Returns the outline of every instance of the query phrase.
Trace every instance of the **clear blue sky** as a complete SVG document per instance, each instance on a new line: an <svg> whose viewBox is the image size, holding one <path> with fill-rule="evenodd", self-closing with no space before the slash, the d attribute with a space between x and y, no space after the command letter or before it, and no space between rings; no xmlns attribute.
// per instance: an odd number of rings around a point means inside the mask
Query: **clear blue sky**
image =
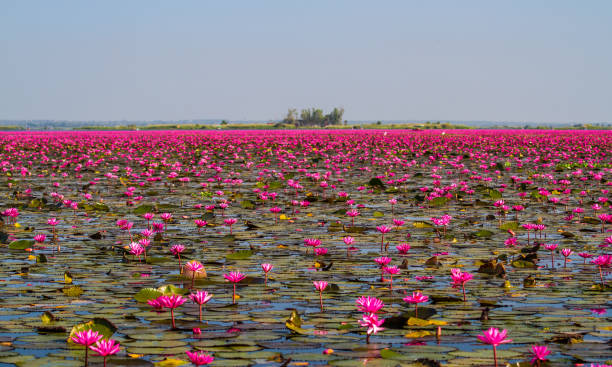
<svg viewBox="0 0 612 367"><path fill-rule="evenodd" d="M134 120L215 118L261 120L281 118L288 108L344 106L348 120L474 120L564 122L573 121L612 121L612 1L515 0L511 1L433 1L283 0L152 1L124 1L0 0L0 119Z"/></svg>

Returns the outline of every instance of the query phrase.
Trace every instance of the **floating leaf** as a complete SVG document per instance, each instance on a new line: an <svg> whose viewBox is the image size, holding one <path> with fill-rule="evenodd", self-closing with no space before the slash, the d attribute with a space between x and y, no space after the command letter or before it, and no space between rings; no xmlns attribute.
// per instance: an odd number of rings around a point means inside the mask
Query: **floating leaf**
<svg viewBox="0 0 612 367"><path fill-rule="evenodd" d="M171 358L167 358L163 360L155 363L154 364L155 367L174 367L183 365L187 364L187 362L183 360Z"/></svg>
<svg viewBox="0 0 612 367"><path fill-rule="evenodd" d="M500 229L505 230L513 230L513 231L517 230L519 226L518 222L514 221L504 222L500 227Z"/></svg>
<svg viewBox="0 0 612 367"><path fill-rule="evenodd" d="M381 351L380 349L380 354L381 358L386 359L394 359L403 357L403 355L402 354L389 349L382 349Z"/></svg>
<svg viewBox="0 0 612 367"><path fill-rule="evenodd" d="M516 268L534 268L538 266L534 263L530 261L522 260L516 260L512 261L511 265Z"/></svg>
<svg viewBox="0 0 612 367"><path fill-rule="evenodd" d="M82 331L91 330L96 331L103 335L105 339L110 339L117 330L116 326L108 320L104 318L95 318L87 322L75 325L72 329L69 336L68 341L69 343L73 343L71 339L76 333Z"/></svg>
<svg viewBox="0 0 612 367"><path fill-rule="evenodd" d="M446 197L436 197L428 202L428 206L429 205L433 207L439 207L445 205L448 201L449 199Z"/></svg>
<svg viewBox="0 0 612 367"><path fill-rule="evenodd" d="M73 285L73 286L67 288L63 288L62 291L66 296L71 297L79 297L84 292L82 288L81 287L77 285Z"/></svg>
<svg viewBox="0 0 612 367"><path fill-rule="evenodd" d="M498 200L502 198L502 194L500 191L493 189L489 189L488 192L489 197L493 200Z"/></svg>
<svg viewBox="0 0 612 367"><path fill-rule="evenodd" d="M289 319L286 320L285 325L287 328L298 334L303 334L301 335L309 334L309 331L305 329L301 328L302 322L301 318L298 313L297 310L293 310L291 315Z"/></svg>
<svg viewBox="0 0 612 367"><path fill-rule="evenodd" d="M12 241L9 245L9 249L16 249L21 250L32 247L34 245L34 241L30 240L22 239L23 240L18 240Z"/></svg>
<svg viewBox="0 0 612 367"><path fill-rule="evenodd" d="M238 251L228 254L226 257L227 260L242 260L250 258L253 254L253 250L238 250Z"/></svg>
<svg viewBox="0 0 612 367"><path fill-rule="evenodd" d="M133 213L136 215L142 215L149 212L153 212L156 210L155 209L152 205L148 204L143 204L139 206L135 208L134 207Z"/></svg>
<svg viewBox="0 0 612 367"><path fill-rule="evenodd" d="M188 290L184 288L180 288L175 286L171 284L162 286L156 289L164 295L170 295L174 294L181 295L185 294L189 291Z"/></svg>
<svg viewBox="0 0 612 367"><path fill-rule="evenodd" d="M404 337L409 338L421 338L435 334L431 332L426 330L418 330L420 331L415 331L405 334Z"/></svg>
<svg viewBox="0 0 612 367"><path fill-rule="evenodd" d="M426 320L418 318L412 317L410 317L407 322L408 327L409 326L418 326L420 327L434 325L439 326L448 324L446 323L448 322L437 320Z"/></svg>
<svg viewBox="0 0 612 367"><path fill-rule="evenodd" d="M134 299L139 302L145 303L150 300L158 298L159 296L163 295L163 293L153 288L143 288L134 295Z"/></svg>
<svg viewBox="0 0 612 367"><path fill-rule="evenodd" d="M491 231L487 230L484 229L474 233L475 236L483 238L489 238L493 236L495 234Z"/></svg>
<svg viewBox="0 0 612 367"><path fill-rule="evenodd" d="M377 187L382 188L386 187L385 186L381 179L375 177L375 178L370 179L370 180L368 183L369 186Z"/></svg>
<svg viewBox="0 0 612 367"><path fill-rule="evenodd" d="M47 324L51 323L56 320L55 319L54 315L50 312L49 311L45 311L41 316L41 322L42 320L43 324Z"/></svg>
<svg viewBox="0 0 612 367"><path fill-rule="evenodd" d="M240 203L240 207L244 209L253 209L255 208L255 204L250 200L242 200Z"/></svg>

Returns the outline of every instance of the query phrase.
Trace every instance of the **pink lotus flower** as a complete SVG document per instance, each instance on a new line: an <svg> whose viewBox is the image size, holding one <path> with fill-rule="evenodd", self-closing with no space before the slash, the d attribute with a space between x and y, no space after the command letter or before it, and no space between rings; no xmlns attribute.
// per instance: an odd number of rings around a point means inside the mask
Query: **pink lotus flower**
<svg viewBox="0 0 612 367"><path fill-rule="evenodd" d="M46 238L46 235L43 234L39 234L34 236L34 241L38 244L40 245L45 242Z"/></svg>
<svg viewBox="0 0 612 367"><path fill-rule="evenodd" d="M375 258L374 260L379 266L383 267L390 263L392 259L388 257L377 257L379 258Z"/></svg>
<svg viewBox="0 0 612 367"><path fill-rule="evenodd" d="M230 227L230 234L232 234L232 227L236 222L237 224L237 219L233 218L228 218L224 220L224 222L225 224Z"/></svg>
<svg viewBox="0 0 612 367"><path fill-rule="evenodd" d="M406 296L403 300L408 303L413 304L415 304L415 318L419 317L418 316L418 304L421 303L427 302L429 300L428 296L426 296L419 292L413 292L411 296Z"/></svg>
<svg viewBox="0 0 612 367"><path fill-rule="evenodd" d="M207 225L208 224L207 221L198 219L197 218L194 222L198 230L198 234L200 232L200 228L205 228Z"/></svg>
<svg viewBox="0 0 612 367"><path fill-rule="evenodd" d="M405 225L405 221L404 220L394 219L393 218L393 222L396 227L401 227L404 223Z"/></svg>
<svg viewBox="0 0 612 367"><path fill-rule="evenodd" d="M379 257L374 259L374 261L380 266L381 272L381 282L383 282L385 281L384 276L384 267L390 263L392 259L388 257Z"/></svg>
<svg viewBox="0 0 612 367"><path fill-rule="evenodd" d="M138 256L140 262L140 257L144 252L144 247L138 243L135 243L133 242L129 244L129 252L134 256Z"/></svg>
<svg viewBox="0 0 612 367"><path fill-rule="evenodd" d="M106 367L106 358L110 355L116 354L120 349L120 344L115 341L114 339L102 340L97 341L95 345L88 346L90 349L98 354L98 355L103 357L103 362L104 367Z"/></svg>
<svg viewBox="0 0 612 367"><path fill-rule="evenodd" d="M365 313L377 313L383 306L384 308L384 303L380 300L374 297L366 296L368 297L360 296L356 301L358 310Z"/></svg>
<svg viewBox="0 0 612 367"><path fill-rule="evenodd" d="M355 217L356 217L361 214L355 209L352 209L348 211L347 210L346 215L351 218L351 226L354 227L355 225Z"/></svg>
<svg viewBox="0 0 612 367"><path fill-rule="evenodd" d="M566 267L567 263L567 258L574 252L571 249L567 248L563 248L561 251L561 252L565 259L564 260L564 268Z"/></svg>
<svg viewBox="0 0 612 367"><path fill-rule="evenodd" d="M227 274L224 274L225 279L230 282L233 283L233 293L232 300L233 304L235 304L236 296L236 284L246 278L246 275L243 274L239 272L231 272Z"/></svg>
<svg viewBox="0 0 612 367"><path fill-rule="evenodd" d="M197 273L204 269L204 266L200 263L197 261L193 260L185 264L185 269L189 271L191 271L192 275L191 288L193 288L196 274Z"/></svg>
<svg viewBox="0 0 612 367"><path fill-rule="evenodd" d="M169 308L171 313L172 327L174 329L176 329L174 314L174 309L182 305L187 300L181 296L182 295L173 294L169 296L162 295L156 299L165 307Z"/></svg>
<svg viewBox="0 0 612 367"><path fill-rule="evenodd" d="M608 266L609 268L612 263L612 255L601 255L599 256L593 260L591 260L591 263L597 265L599 268L600 278L602 286L603 287L605 287L605 284L603 278L602 268L607 268Z"/></svg>
<svg viewBox="0 0 612 367"><path fill-rule="evenodd" d="M383 252L384 242L384 234L390 232L391 230L391 228L384 225L381 225L376 227L377 229L381 234L381 253Z"/></svg>
<svg viewBox="0 0 612 367"><path fill-rule="evenodd" d="M277 224L278 214L280 211L281 213L281 208L280 208L276 206L269 209L269 211L275 215L275 224Z"/></svg>
<svg viewBox="0 0 612 367"><path fill-rule="evenodd" d="M154 308L154 310L159 311L163 310L164 306L164 303L158 298L156 299L152 299L147 301L147 305L148 304Z"/></svg>
<svg viewBox="0 0 612 367"><path fill-rule="evenodd" d="M314 285L316 290L319 292L320 303L320 307L321 313L323 310L323 305L322 296L322 292L327 288L328 284L328 282L324 281L314 281L313 284Z"/></svg>
<svg viewBox="0 0 612 367"><path fill-rule="evenodd" d="M170 247L170 251L173 255L178 257L179 265L179 269L182 274L182 270L180 254L185 251L185 246L183 245L178 244Z"/></svg>
<svg viewBox="0 0 612 367"><path fill-rule="evenodd" d="M551 267L554 268L554 251L558 246L558 244L545 244L544 246L547 251L548 249L551 253Z"/></svg>
<svg viewBox="0 0 612 367"><path fill-rule="evenodd" d="M274 266L268 263L263 263L265 264L261 264L262 270L264 271L265 277L265 285L267 285L268 274L274 267Z"/></svg>
<svg viewBox="0 0 612 367"><path fill-rule="evenodd" d="M88 330L76 332L74 336L71 337L71 339L74 343L79 344L85 346L85 367L88 363L88 353L89 347L103 338L103 335L96 331L89 329Z"/></svg>
<svg viewBox="0 0 612 367"><path fill-rule="evenodd" d="M531 348L531 353L533 357L532 356L531 363L532 365L537 364L538 367L540 366L541 362L545 361L546 360L546 356L548 356L551 352L552 351L548 350L547 346L543 346L533 345Z"/></svg>
<svg viewBox="0 0 612 367"><path fill-rule="evenodd" d="M319 248L315 248L314 251L315 256L322 256L327 254L328 253L328 249L327 248L323 248L317 247Z"/></svg>
<svg viewBox="0 0 612 367"><path fill-rule="evenodd" d="M401 255L407 255L408 252L411 248L410 244L406 243L400 243L396 248L400 254Z"/></svg>
<svg viewBox="0 0 612 367"><path fill-rule="evenodd" d="M367 327L366 335L366 343L370 344L369 342L370 335L377 333L385 329L380 326L384 323L384 319L379 320L377 315L373 313L370 314L364 314L361 320L359 320L359 324L363 327Z"/></svg>
<svg viewBox="0 0 612 367"><path fill-rule="evenodd" d="M595 255L590 254L586 252L585 252L578 253L578 255L583 258L583 264L586 264L586 259L593 257Z"/></svg>
<svg viewBox="0 0 612 367"><path fill-rule="evenodd" d="M171 213L163 213L159 215L162 220L163 221L167 223L171 221L172 221L173 217Z"/></svg>
<svg viewBox="0 0 612 367"><path fill-rule="evenodd" d="M351 250L352 251L356 250L358 249L352 246L354 244L355 240L354 238L350 236L345 236L347 237L343 237L343 242L348 246L347 249L347 258L349 255Z"/></svg>
<svg viewBox="0 0 612 367"><path fill-rule="evenodd" d="M215 359L211 355L203 353L204 352L194 351L195 352L185 351L188 356L190 360L195 366L199 366L209 364Z"/></svg>
<svg viewBox="0 0 612 367"><path fill-rule="evenodd" d="M466 302L465 285L467 282L473 278L472 274L466 272L462 272L460 269L456 268L452 268L451 271L451 277L453 281L453 287L456 286L461 286L463 291L463 296L464 302Z"/></svg>
<svg viewBox="0 0 612 367"><path fill-rule="evenodd" d="M319 239L311 238L307 238L303 240L304 242L304 244L307 248L306 247L306 252L308 252L308 248L310 247L312 247L314 248L321 245L321 241Z"/></svg>
<svg viewBox="0 0 612 367"><path fill-rule="evenodd" d="M505 339L507 334L507 330L499 331L499 329L491 327L489 330L483 331L483 335L478 335L477 337L482 343L489 344L493 346L494 357L495 367L498 366L497 362L496 347L499 345L512 342L512 339Z"/></svg>
<svg viewBox="0 0 612 367"><path fill-rule="evenodd" d="M389 274L390 278L390 290L392 290L393 284L393 275L399 274L400 273L400 269L396 266L390 266L388 267L383 267L383 269L382 269L384 273Z"/></svg>
<svg viewBox="0 0 612 367"><path fill-rule="evenodd" d="M197 291L196 293L192 294L189 296L191 300L195 303L199 305L199 321L202 322L202 306L208 302L212 297L212 295L205 291Z"/></svg>

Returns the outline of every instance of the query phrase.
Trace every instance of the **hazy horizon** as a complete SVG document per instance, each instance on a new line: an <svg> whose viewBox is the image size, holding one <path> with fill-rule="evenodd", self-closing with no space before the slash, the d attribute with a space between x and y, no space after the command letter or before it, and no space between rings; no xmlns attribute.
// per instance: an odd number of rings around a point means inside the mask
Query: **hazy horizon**
<svg viewBox="0 0 612 367"><path fill-rule="evenodd" d="M387 1L374 3L363 1L316 1L302 2L272 1L191 1L171 2L134 0L129 2L27 1L0 0L0 45L4 55L0 60L0 120L115 121L165 121L218 119L249 121L280 120L289 108L345 108L348 121L448 121L549 123L612 122L609 87L612 83L612 49L607 45L612 37L612 1L528 1L500 2L478 1Z"/></svg>

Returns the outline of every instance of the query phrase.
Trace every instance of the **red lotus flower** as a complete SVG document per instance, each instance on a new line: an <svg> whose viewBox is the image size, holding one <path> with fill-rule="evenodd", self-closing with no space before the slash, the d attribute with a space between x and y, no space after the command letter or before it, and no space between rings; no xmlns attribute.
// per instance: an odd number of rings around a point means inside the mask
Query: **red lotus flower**
<svg viewBox="0 0 612 367"><path fill-rule="evenodd" d="M214 360L214 357L208 354L202 353L204 352L194 351L195 352L185 351L188 356L190 360L195 366L199 366L209 364Z"/></svg>
<svg viewBox="0 0 612 367"><path fill-rule="evenodd" d="M531 348L531 353L533 357L532 356L531 363L532 365L537 364L538 367L540 366L541 362L546 360L546 356L548 356L551 352L552 351L548 350L547 346L543 346L533 345Z"/></svg>
<svg viewBox="0 0 612 367"><path fill-rule="evenodd" d="M323 310L323 305L322 296L322 292L327 288L328 284L328 282L324 281L314 281L313 284L314 285L316 290L319 292L320 303L320 307L321 313Z"/></svg>
<svg viewBox="0 0 612 367"><path fill-rule="evenodd" d="M196 293L192 294L189 296L191 300L195 303L199 305L199 321L202 322L202 306L208 302L212 297L212 295L205 291L197 291Z"/></svg>
<svg viewBox="0 0 612 367"><path fill-rule="evenodd" d="M366 296L368 297L360 296L356 301L358 310L365 313L377 313L383 306L384 308L384 303L380 300L374 297Z"/></svg>
<svg viewBox="0 0 612 367"><path fill-rule="evenodd" d="M453 286L461 286L463 291L463 296L464 302L466 301L465 286L466 283L473 278L473 275L469 273L465 272L461 272L461 270L457 268L453 268L452 270L451 268L451 277L453 281Z"/></svg>
<svg viewBox="0 0 612 367"><path fill-rule="evenodd" d="M385 320L383 319L378 319L377 315L373 313L367 315L367 313L363 315L361 320L359 320L359 324L363 327L367 327L366 336L366 343L370 344L369 341L370 335L377 333L385 329L381 327Z"/></svg>
<svg viewBox="0 0 612 367"><path fill-rule="evenodd" d="M262 265L261 263L262 270L264 271L265 277L265 285L267 285L268 273L275 267L271 264L267 263L263 263Z"/></svg>
<svg viewBox="0 0 612 367"><path fill-rule="evenodd" d="M483 331L483 335L478 335L477 338L482 342L493 346L494 358L495 366L498 366L497 362L496 347L499 345L512 342L512 339L505 339L507 332L505 329L500 332L499 329L491 327L489 330Z"/></svg>
<svg viewBox="0 0 612 367"><path fill-rule="evenodd" d="M187 300L181 296L182 295L173 294L169 296L162 295L156 299L165 307L169 308L171 313L172 327L174 329L176 329L174 314L174 309L182 305Z"/></svg>
<svg viewBox="0 0 612 367"><path fill-rule="evenodd" d="M71 339L74 343L79 344L85 346L85 366L89 365L88 364L88 353L89 347L103 338L103 335L99 334L99 332L88 329L88 330L76 332L74 336L71 337Z"/></svg>
<svg viewBox="0 0 612 367"><path fill-rule="evenodd" d="M403 300L408 303L413 304L415 304L415 318L418 317L418 304L421 303L427 302L429 300L428 296L426 296L419 292L413 292L411 296L406 296Z"/></svg>
<svg viewBox="0 0 612 367"><path fill-rule="evenodd" d="M110 355L116 354L120 349L120 344L116 342L116 341L112 339L102 340L97 341L95 345L88 346L90 349L95 352L99 355L103 357L103 363L104 367L106 367L106 358Z"/></svg>
<svg viewBox="0 0 612 367"><path fill-rule="evenodd" d="M239 272L231 272L229 273L224 275L227 281L233 283L233 290L232 303L235 304L236 296L236 284L246 278L246 275L243 274Z"/></svg>

